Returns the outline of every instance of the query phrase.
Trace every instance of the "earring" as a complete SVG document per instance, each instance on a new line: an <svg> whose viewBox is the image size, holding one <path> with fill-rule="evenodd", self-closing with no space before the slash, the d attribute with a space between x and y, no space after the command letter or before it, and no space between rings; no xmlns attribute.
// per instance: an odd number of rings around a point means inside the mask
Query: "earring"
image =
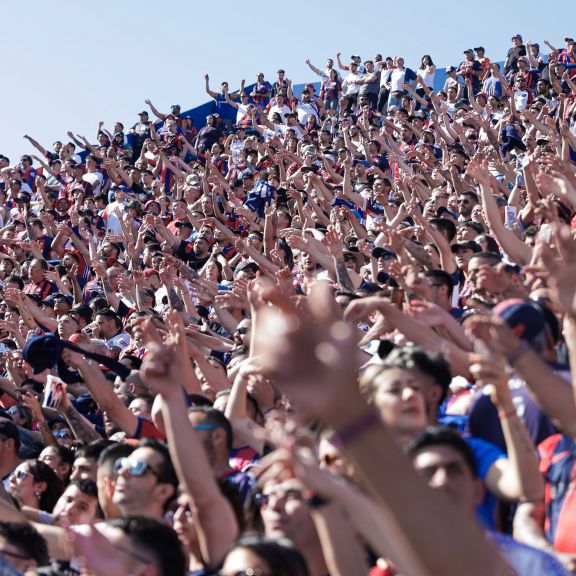
<svg viewBox="0 0 576 576"><path fill-rule="evenodd" d="M36 496L39 500L42 494L40 490L36 490L34 493L35 497Z"/></svg>

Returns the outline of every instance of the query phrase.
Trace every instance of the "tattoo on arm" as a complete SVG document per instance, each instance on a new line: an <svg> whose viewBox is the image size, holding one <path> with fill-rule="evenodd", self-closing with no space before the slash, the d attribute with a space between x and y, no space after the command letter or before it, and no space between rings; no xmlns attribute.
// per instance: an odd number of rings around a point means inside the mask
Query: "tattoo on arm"
<svg viewBox="0 0 576 576"><path fill-rule="evenodd" d="M146 296L144 287L140 286L137 286L136 293L136 300L137 308L141 311L145 310L144 309L144 302L145 296Z"/></svg>
<svg viewBox="0 0 576 576"><path fill-rule="evenodd" d="M335 259L335 266L337 279L338 283L342 289L350 292L354 292L354 286L347 269L345 265L344 257L340 257Z"/></svg>
<svg viewBox="0 0 576 576"><path fill-rule="evenodd" d="M101 278L102 283L105 293L112 293L113 291L108 277L106 276L105 276Z"/></svg>
<svg viewBox="0 0 576 576"><path fill-rule="evenodd" d="M102 438L98 432L90 426L81 414L71 405L66 411L64 415L75 437L79 440L85 443L89 443L96 440L101 440Z"/></svg>
<svg viewBox="0 0 576 576"><path fill-rule="evenodd" d="M431 259L429 254L420 246L412 242L406 242L406 248L411 255L419 262L426 267L431 267Z"/></svg>
<svg viewBox="0 0 576 576"><path fill-rule="evenodd" d="M178 269L178 270L181 274L183 276L188 279L195 279L199 278L199 274L188 266L184 265L181 265Z"/></svg>
<svg viewBox="0 0 576 576"><path fill-rule="evenodd" d="M174 287L168 287L168 297L172 308L180 312L184 311L184 303L182 299L178 295Z"/></svg>

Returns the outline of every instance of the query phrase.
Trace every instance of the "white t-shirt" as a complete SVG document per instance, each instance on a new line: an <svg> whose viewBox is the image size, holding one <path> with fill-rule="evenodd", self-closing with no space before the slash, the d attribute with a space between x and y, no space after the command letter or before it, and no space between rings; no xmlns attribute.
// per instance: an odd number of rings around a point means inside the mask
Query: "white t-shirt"
<svg viewBox="0 0 576 576"><path fill-rule="evenodd" d="M359 74L349 73L346 77L343 82L343 89L345 89L345 94L348 95L354 94L358 94L360 90L360 85L353 82L363 76Z"/></svg>
<svg viewBox="0 0 576 576"><path fill-rule="evenodd" d="M106 228L107 232L114 234L121 234L123 233L121 225L119 220L113 211L118 207L122 213L125 209L125 204L113 201L105 208L104 212L106 216Z"/></svg>
<svg viewBox="0 0 576 576"><path fill-rule="evenodd" d="M291 110L285 103L281 108L277 105L272 106L269 111L268 115L268 119L271 123L274 115L276 113L280 114L280 115L282 122L285 122L285 114L286 114L292 111Z"/></svg>
<svg viewBox="0 0 576 576"><path fill-rule="evenodd" d="M429 66L423 70L419 68L416 75L422 79L426 87L433 89L434 87L435 67L432 72L428 72Z"/></svg>
<svg viewBox="0 0 576 576"><path fill-rule="evenodd" d="M277 135L286 136L288 130L294 130L295 133L298 140L302 139L302 134L299 126L289 126L285 124L279 125L274 125L274 130L268 129L269 128L264 129L263 134L263 138L271 138Z"/></svg>
<svg viewBox="0 0 576 576"><path fill-rule="evenodd" d="M130 345L131 337L127 333L121 332L107 341L106 344L109 349L114 347L118 348L123 349Z"/></svg>
<svg viewBox="0 0 576 576"><path fill-rule="evenodd" d="M298 120L300 124L304 125L306 123L309 116L312 115L319 121L318 108L317 104L315 102L311 101L307 103L299 100L297 107Z"/></svg>
<svg viewBox="0 0 576 576"><path fill-rule="evenodd" d="M246 104L239 103L238 106L236 118L236 124L239 124L248 114L248 110L249 106L250 105Z"/></svg>
<svg viewBox="0 0 576 576"><path fill-rule="evenodd" d="M518 112L521 112L527 105L529 97L529 92L525 90L515 90L514 95L514 100L515 106Z"/></svg>
<svg viewBox="0 0 576 576"><path fill-rule="evenodd" d="M393 92L404 91L402 86L405 82L406 68L400 69L395 68L392 72L390 76L390 91Z"/></svg>
<svg viewBox="0 0 576 576"><path fill-rule="evenodd" d="M94 195L99 194L103 183L103 175L99 172L95 172L93 173L87 173L82 176L83 181L89 182L92 186Z"/></svg>

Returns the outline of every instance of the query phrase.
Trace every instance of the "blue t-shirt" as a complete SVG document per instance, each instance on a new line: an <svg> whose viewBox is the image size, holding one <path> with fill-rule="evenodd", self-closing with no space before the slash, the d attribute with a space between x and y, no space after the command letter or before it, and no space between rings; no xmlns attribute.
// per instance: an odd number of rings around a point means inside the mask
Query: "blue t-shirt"
<svg viewBox="0 0 576 576"><path fill-rule="evenodd" d="M498 460L507 457L505 453L496 446L478 438L465 435L463 437L466 441L474 454L477 466L477 476L484 482L490 467ZM497 498L486 488L483 501L476 511L478 518L485 527L494 530L496 529L494 514L497 502Z"/></svg>

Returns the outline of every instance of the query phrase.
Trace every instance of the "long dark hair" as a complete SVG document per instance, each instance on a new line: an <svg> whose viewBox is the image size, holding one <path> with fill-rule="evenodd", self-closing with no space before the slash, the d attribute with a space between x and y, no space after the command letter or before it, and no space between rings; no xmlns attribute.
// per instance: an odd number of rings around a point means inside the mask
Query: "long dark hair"
<svg viewBox="0 0 576 576"><path fill-rule="evenodd" d="M421 62L420 70L421 68L421 70L425 69L426 66L433 66L434 64L432 60L430 55L426 54L422 57ZM427 58L429 62L427 65L423 63L425 62L423 61Z"/></svg>
<svg viewBox="0 0 576 576"><path fill-rule="evenodd" d="M39 504L39 508L44 511L51 512L64 489L63 483L50 466L39 460L28 460L27 463L29 471L33 478L35 483L46 482L46 490L42 493Z"/></svg>

